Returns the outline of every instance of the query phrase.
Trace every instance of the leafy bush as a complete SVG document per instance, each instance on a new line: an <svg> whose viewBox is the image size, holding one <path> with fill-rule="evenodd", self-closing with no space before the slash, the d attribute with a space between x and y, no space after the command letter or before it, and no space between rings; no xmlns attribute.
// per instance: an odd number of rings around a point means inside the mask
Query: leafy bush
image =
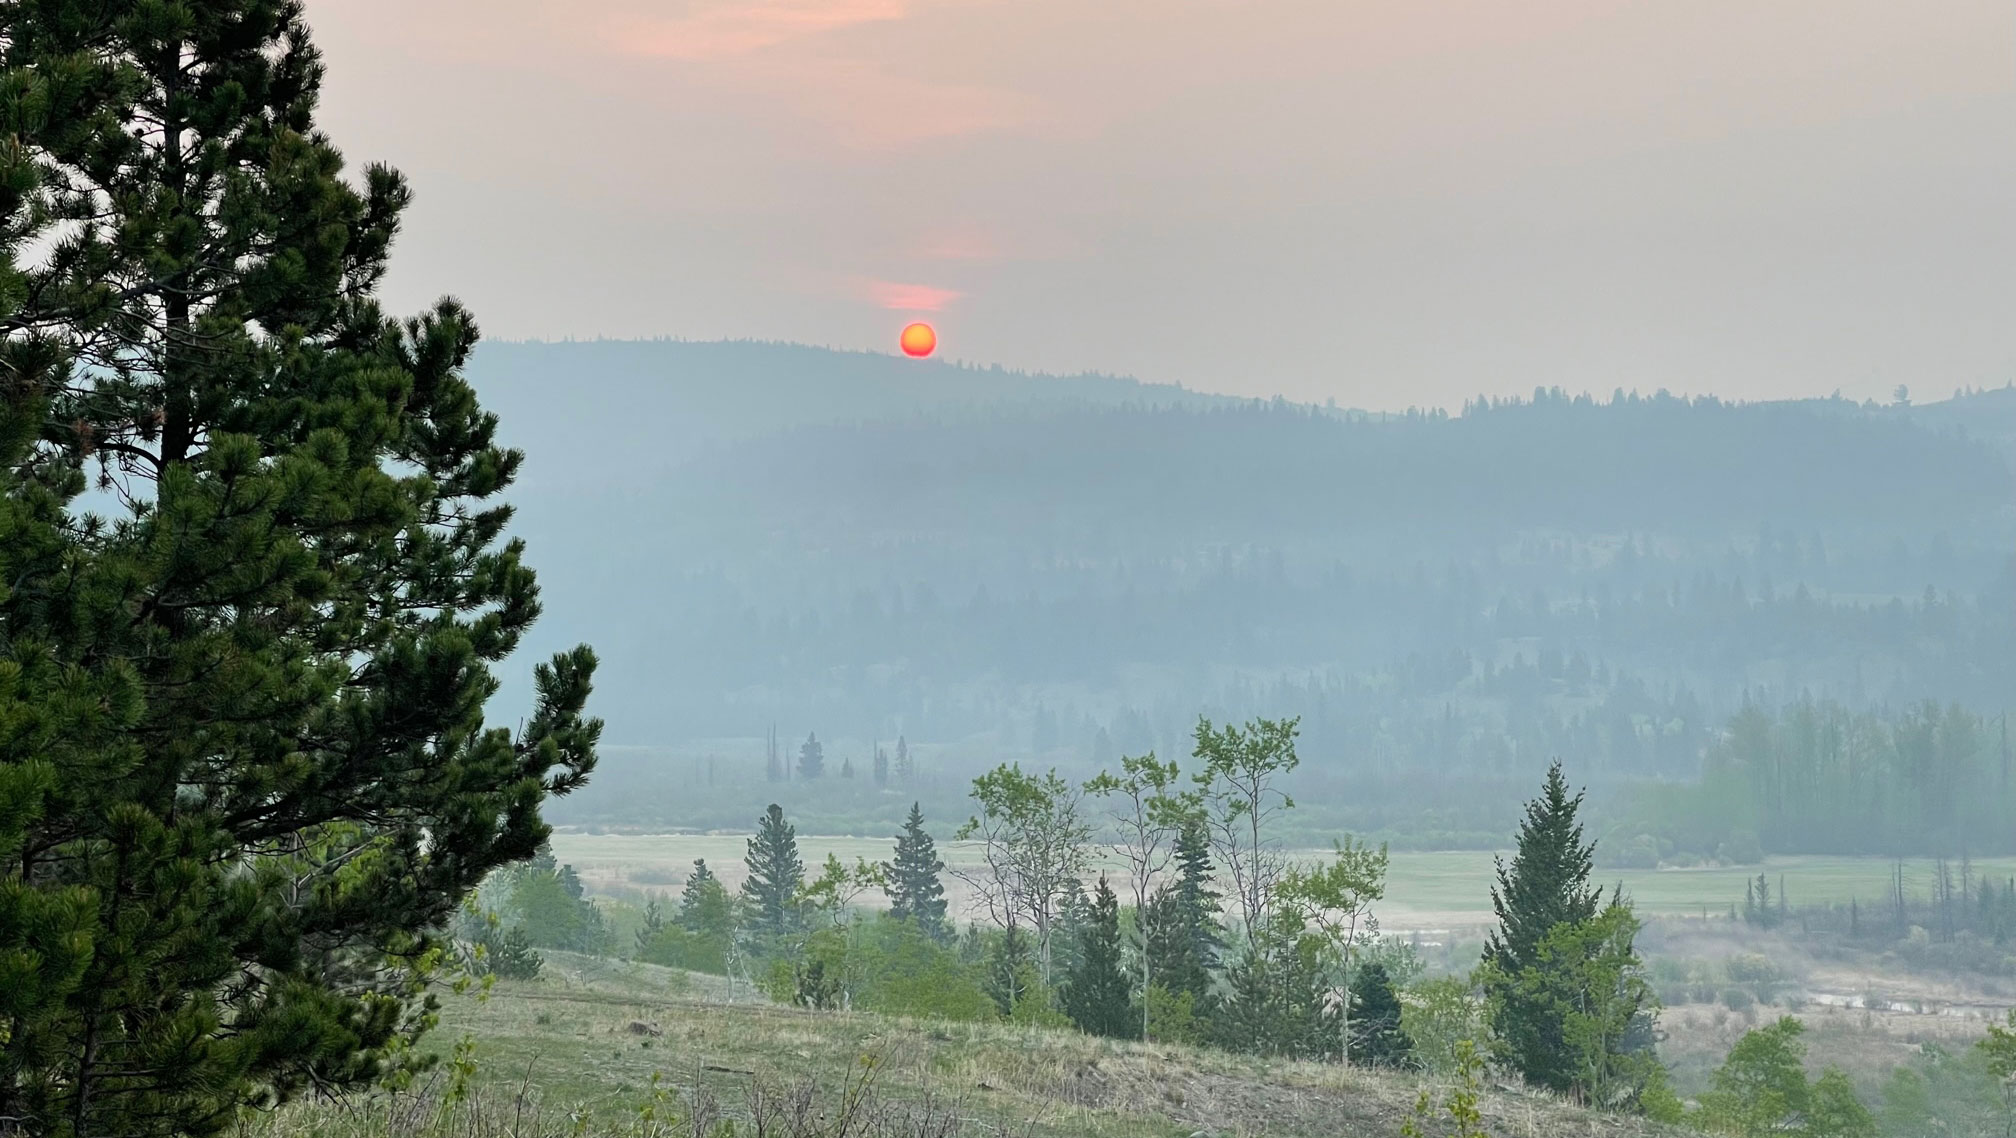
<svg viewBox="0 0 2016 1138"><path fill-rule="evenodd" d="M1445 1075L1458 1071L1461 1043L1485 1039L1486 1034L1481 1007L1470 980L1462 977L1438 977L1417 982L1408 990L1402 1006L1402 1027L1414 1044L1417 1060L1430 1071Z"/></svg>
<svg viewBox="0 0 2016 1138"><path fill-rule="evenodd" d="M1717 859L1728 864L1752 865L1763 861L1764 853L1757 835L1753 832L1743 831L1732 835L1715 849Z"/></svg>
<svg viewBox="0 0 2016 1138"><path fill-rule="evenodd" d="M1661 848L1658 839L1648 834L1640 834L1627 840L1619 841L1607 841L1599 843L1595 852L1596 861L1604 868L1631 869L1657 869L1661 861Z"/></svg>

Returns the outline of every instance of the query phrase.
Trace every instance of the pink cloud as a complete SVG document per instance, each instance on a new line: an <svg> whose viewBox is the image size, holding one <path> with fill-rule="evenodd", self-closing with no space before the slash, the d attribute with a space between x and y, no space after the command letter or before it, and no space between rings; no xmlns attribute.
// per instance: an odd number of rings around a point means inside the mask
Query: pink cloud
<svg viewBox="0 0 2016 1138"><path fill-rule="evenodd" d="M731 0L703 5L699 10L678 18L627 22L612 39L613 45L624 53L693 61L712 60L749 54L787 41L862 24L900 20L905 14L904 0Z"/></svg>
<svg viewBox="0 0 2016 1138"><path fill-rule="evenodd" d="M915 312L937 312L964 295L961 291L925 285L872 280L866 283L866 290L871 299L885 309Z"/></svg>

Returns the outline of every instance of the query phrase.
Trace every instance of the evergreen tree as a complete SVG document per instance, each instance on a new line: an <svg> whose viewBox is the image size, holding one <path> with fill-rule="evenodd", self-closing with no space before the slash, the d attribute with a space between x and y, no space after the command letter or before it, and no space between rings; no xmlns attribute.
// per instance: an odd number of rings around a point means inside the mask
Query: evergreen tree
<svg viewBox="0 0 2016 1138"><path fill-rule="evenodd" d="M950 939L951 931L946 919L946 904L941 877L944 865L935 852L935 841L925 829L919 803L914 803L897 840L886 892L891 902L890 916L914 921L919 928L941 942Z"/></svg>
<svg viewBox="0 0 2016 1138"><path fill-rule="evenodd" d="M807 740L800 747L798 766L800 778L804 780L816 780L824 775L824 749L814 734L808 734Z"/></svg>
<svg viewBox="0 0 2016 1138"><path fill-rule="evenodd" d="M395 171L371 165L346 178L340 154L315 123L324 66L293 0L223 0L167 5L53 2L7 6L0 43L0 253L0 581L0 859L9 867L0 895L0 1118L29 1134L210 1135L233 1124L243 1103L365 1085L430 1020L416 963L432 958L464 897L492 870L523 859L545 839L541 798L578 787L591 768L599 726L582 714L595 659L578 648L535 670L537 704L518 733L484 725L494 674L540 611L501 497L519 467L460 372L477 336L469 314L448 300L411 322L389 318L374 298L409 191ZM79 502L92 478L108 492Z"/></svg>
<svg viewBox="0 0 2016 1138"><path fill-rule="evenodd" d="M517 927L533 946L602 955L612 949L607 925L598 907L586 898L585 889L571 865L554 866L550 854L520 869L512 878L511 906L519 915Z"/></svg>
<svg viewBox="0 0 2016 1138"><path fill-rule="evenodd" d="M1079 951L1063 992L1064 1009L1070 1020L1084 1032L1115 1038L1137 1038L1141 1021L1130 1000L1130 983L1123 963L1117 898L1102 873L1078 936Z"/></svg>
<svg viewBox="0 0 2016 1138"><path fill-rule="evenodd" d="M514 926L488 944L488 963L490 972L501 979L514 980L529 980L537 978L543 966L543 959L532 945L523 927Z"/></svg>
<svg viewBox="0 0 2016 1138"><path fill-rule="evenodd" d="M702 857L694 861L692 871L683 885L679 908L675 921L681 927L691 931L703 931L719 923L727 902L726 890Z"/></svg>
<svg viewBox="0 0 2016 1138"><path fill-rule="evenodd" d="M654 893L648 900L644 910L642 924L634 936L633 956L641 955L654 938L662 932L666 925L659 897Z"/></svg>
<svg viewBox="0 0 2016 1138"><path fill-rule="evenodd" d="M844 758L840 772L841 778L850 780L854 778L854 769L851 762L851 757Z"/></svg>
<svg viewBox="0 0 2016 1138"><path fill-rule="evenodd" d="M1179 830L1175 848L1176 880L1159 889L1140 916L1156 971L1155 985L1170 992L1189 994L1194 1010L1208 1015L1213 973L1217 970L1223 943L1219 894L1210 887L1215 868L1212 862L1209 835L1203 820L1192 818Z"/></svg>
<svg viewBox="0 0 2016 1138"><path fill-rule="evenodd" d="M1018 1008L1034 994L1039 992L1041 987L1029 941L1017 925L1011 924L997 937L992 938L987 949L984 988L1003 1018L1012 1018Z"/></svg>
<svg viewBox="0 0 2016 1138"><path fill-rule="evenodd" d="M887 786L890 776L890 766L888 756L885 750L878 745L874 748L873 777L874 783L878 788Z"/></svg>
<svg viewBox="0 0 2016 1138"><path fill-rule="evenodd" d="M1224 994L1210 1008L1209 1041L1228 1050L1318 1061L1338 1057L1340 1036L1329 977L1324 968L1320 941L1271 925L1251 945L1238 952L1225 970Z"/></svg>
<svg viewBox="0 0 2016 1138"><path fill-rule="evenodd" d="M772 782L785 781L787 773L777 740L774 724L769 728L766 738L766 780Z"/></svg>
<svg viewBox="0 0 2016 1138"><path fill-rule="evenodd" d="M1583 795L1569 796L1559 762L1551 766L1540 798L1528 803L1511 865L1500 860L1492 901L1501 926L1490 935L1484 952L1485 988L1493 1029L1505 1060L1533 1084L1565 1093L1574 1078L1561 1010L1549 998L1550 988L1521 979L1554 963L1543 959L1542 945L1558 926L1583 924L1596 917L1602 893L1587 883L1593 866L1593 844L1585 845L1577 815Z"/></svg>
<svg viewBox="0 0 2016 1138"><path fill-rule="evenodd" d="M1157 890L1140 916L1149 952L1156 965L1153 985L1173 993L1186 993L1192 997L1193 1008L1210 990L1211 975L1204 961L1199 958L1175 888L1172 884Z"/></svg>
<svg viewBox="0 0 2016 1138"><path fill-rule="evenodd" d="M915 773L911 756L905 737L899 734L899 738L896 745L895 762L895 774L907 785L912 781Z"/></svg>
<svg viewBox="0 0 2016 1138"><path fill-rule="evenodd" d="M797 895L803 883L803 865L798 852L794 827L785 820L781 806L772 803L761 818L757 834L748 840L745 858L749 873L742 886L742 895L749 912L750 927L762 936L780 937L794 930L798 923Z"/></svg>
<svg viewBox="0 0 2016 1138"><path fill-rule="evenodd" d="M1415 1065L1412 1041L1402 1028L1402 1006L1384 964L1373 960L1356 968L1349 987L1349 997L1352 1003L1349 1025L1351 1037L1350 1055L1353 1062L1376 1067L1411 1068Z"/></svg>

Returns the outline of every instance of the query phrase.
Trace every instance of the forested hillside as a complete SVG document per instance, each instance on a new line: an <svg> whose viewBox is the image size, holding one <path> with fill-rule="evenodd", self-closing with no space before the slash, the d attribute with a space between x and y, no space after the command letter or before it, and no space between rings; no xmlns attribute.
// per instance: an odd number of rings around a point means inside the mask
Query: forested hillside
<svg viewBox="0 0 2016 1138"><path fill-rule="evenodd" d="M1546 756L1566 757L1599 788L1645 777L1690 778L1732 714L1811 697L1874 713L1933 697L1995 716L2016 686L2016 516L2010 464L2016 392L1996 390L1932 404L1863 405L1836 399L1758 405L1621 392L1600 399L1548 391L1441 412L1382 415L1220 398L1104 377L1054 379L772 344L613 343L487 346L477 358L477 382L528 457L516 524L546 567L552 636L590 637L613 663L601 695L612 741L631 746L563 819L709 824L710 796L653 782L654 755L712 755L722 784L763 779L769 730L795 742L813 731L866 781L877 741L921 743L948 776L1021 753L1072 766L1181 743L1197 713L1302 715L1308 788L1348 775L1353 792L1326 825L1399 826L1392 804L1444 779L1442 831L1503 832L1500 784ZM723 819L749 812L724 790Z"/></svg>

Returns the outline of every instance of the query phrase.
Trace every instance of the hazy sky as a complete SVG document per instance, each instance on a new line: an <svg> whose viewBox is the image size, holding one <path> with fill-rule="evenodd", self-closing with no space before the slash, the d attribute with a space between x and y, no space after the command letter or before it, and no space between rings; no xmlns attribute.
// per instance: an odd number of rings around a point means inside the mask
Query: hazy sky
<svg viewBox="0 0 2016 1138"><path fill-rule="evenodd" d="M1884 396L1902 382L1924 397L2016 376L2016 3L2006 0L568 0L307 0L332 70L323 122L354 161L386 160L407 172L419 195L394 265L392 301L410 309L447 290L470 302L489 336L753 337L891 350L906 318L932 319L946 357L1027 368L1113 371L1219 390L1398 408L1557 383L1572 389L1669 388L1757 398L1835 391Z"/></svg>

